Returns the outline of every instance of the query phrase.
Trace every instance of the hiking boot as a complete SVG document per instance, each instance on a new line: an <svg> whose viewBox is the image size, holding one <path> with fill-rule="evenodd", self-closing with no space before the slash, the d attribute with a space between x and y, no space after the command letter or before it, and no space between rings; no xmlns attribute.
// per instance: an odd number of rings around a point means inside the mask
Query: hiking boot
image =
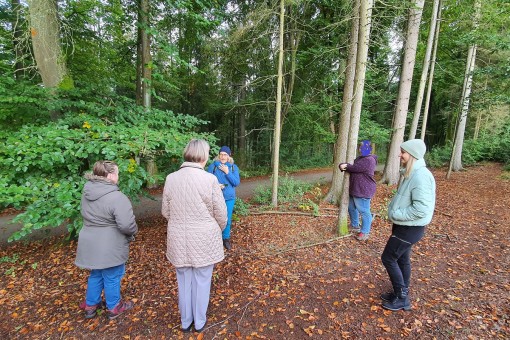
<svg viewBox="0 0 510 340"><path fill-rule="evenodd" d="M84 300L79 304L79 308L84 310L85 312L85 317L86 319L90 319L96 316L98 310L102 310L105 306L104 300L99 303L95 305L90 306L86 305L86 301Z"/></svg>
<svg viewBox="0 0 510 340"><path fill-rule="evenodd" d="M231 250L232 246L230 240L231 239L223 239L223 244L225 248L225 249L230 250Z"/></svg>
<svg viewBox="0 0 510 340"><path fill-rule="evenodd" d="M121 300L112 310L108 310L108 320L112 320L116 318L126 311L132 309L134 305L135 304L131 301L123 301Z"/></svg>
<svg viewBox="0 0 510 340"><path fill-rule="evenodd" d="M359 226L354 226L356 227L351 226L351 232L357 234L358 232L359 234L361 230Z"/></svg>
<svg viewBox="0 0 510 340"><path fill-rule="evenodd" d="M411 308L408 292L409 292L409 288L401 288L400 290L391 301L387 302L383 302L382 307L388 310L395 311L401 310L402 309L407 311L412 309Z"/></svg>
<svg viewBox="0 0 510 340"><path fill-rule="evenodd" d="M394 298L395 300L396 296L393 291L389 292L383 293L380 295L381 300L383 300L385 302L391 302Z"/></svg>
<svg viewBox="0 0 510 340"><path fill-rule="evenodd" d="M361 241L365 241L369 239L369 234L365 234L360 232L361 233L359 233L354 237L358 240Z"/></svg>

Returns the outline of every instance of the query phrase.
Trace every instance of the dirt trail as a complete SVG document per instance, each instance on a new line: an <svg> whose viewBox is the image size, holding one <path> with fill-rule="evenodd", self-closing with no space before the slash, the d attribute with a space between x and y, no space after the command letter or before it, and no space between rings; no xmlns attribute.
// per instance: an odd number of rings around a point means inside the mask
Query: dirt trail
<svg viewBox="0 0 510 340"><path fill-rule="evenodd" d="M161 204L161 194L155 194L153 199L142 197L139 202L133 203L134 212L137 219L142 219L154 214L160 214ZM323 183L330 183L332 175L332 169L317 169L288 174L298 180L314 183L320 182ZM270 176L265 176L242 180L240 186L236 189L237 196L244 200L251 198L257 186L261 186L270 185ZM21 224L11 222L17 216L14 214L6 214L0 216L0 246L6 245L9 236L21 228ZM26 240L36 240L62 234L67 232L66 226L63 225L56 228L45 230L39 230L32 233Z"/></svg>

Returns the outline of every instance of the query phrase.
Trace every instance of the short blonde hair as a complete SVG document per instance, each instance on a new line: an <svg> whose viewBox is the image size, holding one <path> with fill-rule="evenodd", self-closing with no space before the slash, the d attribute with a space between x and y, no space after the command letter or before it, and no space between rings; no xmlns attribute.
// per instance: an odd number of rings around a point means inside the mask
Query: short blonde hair
<svg viewBox="0 0 510 340"><path fill-rule="evenodd" d="M94 165L93 170L93 174L97 176L106 177L111 173L118 173L118 166L115 162L111 161L100 160L102 161L97 161Z"/></svg>
<svg viewBox="0 0 510 340"><path fill-rule="evenodd" d="M183 155L184 160L188 162L200 163L209 160L209 153L210 147L206 140L198 139L192 139L187 145L184 150Z"/></svg>

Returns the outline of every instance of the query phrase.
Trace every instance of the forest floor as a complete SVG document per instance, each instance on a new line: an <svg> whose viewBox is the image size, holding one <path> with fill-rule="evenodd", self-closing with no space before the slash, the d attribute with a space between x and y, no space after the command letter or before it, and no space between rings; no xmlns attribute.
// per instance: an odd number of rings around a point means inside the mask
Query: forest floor
<svg viewBox="0 0 510 340"><path fill-rule="evenodd" d="M104 313L86 321L77 304L83 300L88 272L74 266L76 242L63 243L63 236L45 240L11 245L0 249L0 338L59 339L105 338L126 339L308 339L398 339L403 337L433 339L510 339L510 180L502 178L502 167L497 164L484 164L453 175L446 181L444 169L433 170L437 183L437 202L435 216L424 237L413 249L413 274L411 288L412 311L389 312L381 308L379 294L390 288L386 272L380 261L380 256L390 232L391 224L383 218L393 187L379 184L371 209L377 214L369 241L359 242L352 237L336 238L335 207L321 203L319 217L289 214L251 214L233 223L233 248L215 268L206 329L202 334L181 332L177 298L177 287L174 270L165 258L166 224L162 217L156 215L139 219L140 232L132 247L122 288L124 297L135 301L135 308L113 321L108 321ZM328 190L323 184L311 192L308 198L315 200ZM303 212L296 207L286 206L281 209Z"/></svg>

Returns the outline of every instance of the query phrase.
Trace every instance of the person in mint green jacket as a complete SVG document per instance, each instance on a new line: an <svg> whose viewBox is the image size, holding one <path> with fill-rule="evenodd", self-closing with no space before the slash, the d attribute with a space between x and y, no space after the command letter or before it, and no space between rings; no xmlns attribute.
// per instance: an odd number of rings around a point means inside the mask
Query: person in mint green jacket
<svg viewBox="0 0 510 340"><path fill-rule="evenodd" d="M409 288L411 273L411 267L410 258L412 246L418 242L424 236L425 226L431 222L435 206L436 194L436 187L435 180L432 174L426 167L424 157L427 148L421 139L412 139L401 144L400 160L403 168L397 192L390 203L388 209L388 218L393 223L391 235L381 256L381 260L387 271L393 287L393 291L381 295L383 308L394 311L403 309L410 310Z"/></svg>

